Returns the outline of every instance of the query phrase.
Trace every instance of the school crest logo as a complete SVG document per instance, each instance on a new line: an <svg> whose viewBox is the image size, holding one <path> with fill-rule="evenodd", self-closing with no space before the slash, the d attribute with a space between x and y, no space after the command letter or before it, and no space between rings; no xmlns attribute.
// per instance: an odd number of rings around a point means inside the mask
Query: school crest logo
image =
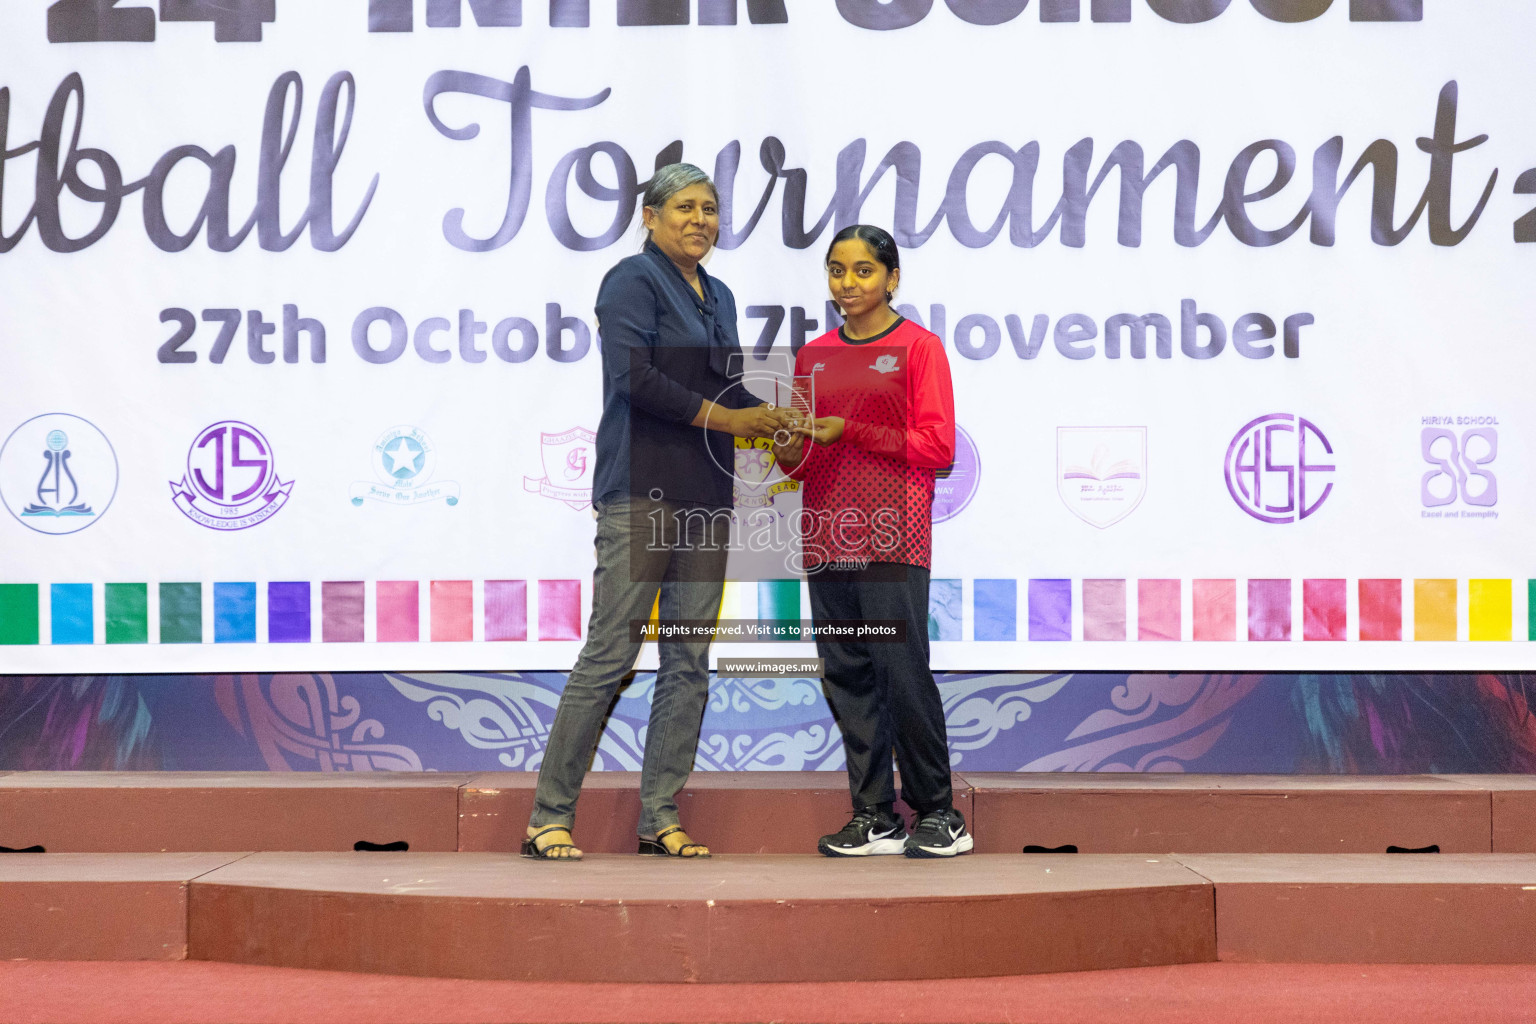
<svg viewBox="0 0 1536 1024"><path fill-rule="evenodd" d="M981 468L978 450L974 441L966 431L957 425L956 432L955 458L950 466L936 473L935 490L931 516L934 523L945 522L958 516L971 503L979 487Z"/></svg>
<svg viewBox="0 0 1536 1024"><path fill-rule="evenodd" d="M451 507L459 503L460 485L455 481L432 481L438 455L428 435L413 426L395 426L382 434L374 444L371 456L376 481L357 481L350 486L350 501L356 507L368 500L396 506L413 505L442 500Z"/></svg>
<svg viewBox="0 0 1536 1024"><path fill-rule="evenodd" d="M593 473L595 469L595 433L579 426L558 434L541 433L541 456L544 472L543 478L524 476L525 491L538 493L545 497L561 501L578 511L588 508L592 502Z"/></svg>
<svg viewBox="0 0 1536 1024"><path fill-rule="evenodd" d="M1236 504L1251 517L1268 524L1293 524L1316 513L1332 492L1337 462L1332 444L1314 422L1294 414L1269 414L1250 421L1240 429L1229 445L1224 468L1227 487Z"/></svg>
<svg viewBox="0 0 1536 1024"><path fill-rule="evenodd" d="M774 473L777 461L772 451L773 438L734 438L733 505L739 509L758 509L771 507L779 494L798 492L799 482Z"/></svg>
<svg viewBox="0 0 1536 1024"><path fill-rule="evenodd" d="M275 515L288 501L295 481L282 482L277 474L274 447L255 426L239 421L220 421L201 430L188 450L186 473L180 482L170 481L175 507L196 524L223 532L237 531L260 524Z"/></svg>
<svg viewBox="0 0 1536 1024"><path fill-rule="evenodd" d="M1073 514L1096 528L1105 529L1121 521L1132 513L1144 498L1147 482L1146 427L1057 427L1057 489L1062 501Z"/></svg>
<svg viewBox="0 0 1536 1024"><path fill-rule="evenodd" d="M52 413L30 418L15 429L0 448L0 501L22 524L38 532L54 535L76 533L95 523L112 502L118 484L118 465L115 452L104 434L90 422L72 414Z"/></svg>

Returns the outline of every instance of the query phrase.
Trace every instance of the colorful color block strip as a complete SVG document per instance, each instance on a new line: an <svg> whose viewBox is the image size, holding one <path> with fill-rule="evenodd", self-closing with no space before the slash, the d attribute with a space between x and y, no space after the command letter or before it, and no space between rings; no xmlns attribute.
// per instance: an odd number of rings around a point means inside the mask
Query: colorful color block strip
<svg viewBox="0 0 1536 1024"><path fill-rule="evenodd" d="M962 639L963 608L963 585L960 579L930 579L928 631L930 641L956 641ZM759 618L764 618L760 611Z"/></svg>
<svg viewBox="0 0 1536 1024"><path fill-rule="evenodd" d="M195 582L161 582L158 589L159 604L160 644L195 644L203 642L202 606L202 584Z"/></svg>
<svg viewBox="0 0 1536 1024"><path fill-rule="evenodd" d="M366 584L361 581L326 581L321 583L321 623L322 643L356 643L365 641L366 602Z"/></svg>
<svg viewBox="0 0 1536 1024"><path fill-rule="evenodd" d="M800 587L798 579L774 579L758 581L758 619L765 622L786 623L798 623L802 617L800 602Z"/></svg>
<svg viewBox="0 0 1536 1024"><path fill-rule="evenodd" d="M1402 581L1397 579L1361 579L1358 584L1359 618L1359 638L1363 641L1400 641L1402 637Z"/></svg>
<svg viewBox="0 0 1536 1024"><path fill-rule="evenodd" d="M1511 641L1513 634L1513 581L1506 579L1470 579L1468 583L1469 640L1482 642Z"/></svg>
<svg viewBox="0 0 1536 1024"><path fill-rule="evenodd" d="M214 643L254 643L257 639L257 586L255 582L217 582L213 584L214 622Z"/></svg>
<svg viewBox="0 0 1536 1024"><path fill-rule="evenodd" d="M523 580L496 580L484 582L484 636L486 641L527 641L527 582Z"/></svg>
<svg viewBox="0 0 1536 1024"><path fill-rule="evenodd" d="M974 581L974 638L979 641L1013 641L1017 639L1018 598L1017 581L1012 579L979 579Z"/></svg>
<svg viewBox="0 0 1536 1024"><path fill-rule="evenodd" d="M1347 601L1348 588L1346 579L1308 579L1303 581L1303 640L1308 641L1345 641L1348 637Z"/></svg>
<svg viewBox="0 0 1536 1024"><path fill-rule="evenodd" d="M58 645L92 644L94 640L93 599L93 588L91 584L66 583L54 583L50 588L51 644Z"/></svg>
<svg viewBox="0 0 1536 1024"><path fill-rule="evenodd" d="M473 583L469 581L432 581L430 585L431 637L432 642L461 642L473 640Z"/></svg>
<svg viewBox="0 0 1536 1024"><path fill-rule="evenodd" d="M1236 637L1236 579L1195 579L1192 584L1193 610L1193 640L1198 641L1234 641Z"/></svg>
<svg viewBox="0 0 1536 1024"><path fill-rule="evenodd" d="M1192 579L1187 606L1181 579L1027 579L931 580L927 631L934 642L964 639L966 589L970 590L971 639L989 642L1063 642L1077 636L1091 642L1182 640L1188 607L1190 638L1202 642L1233 642L1450 641L1501 643L1536 639L1536 580L1495 579ZM361 643L371 634L379 642L514 642L582 639L582 580L444 580L420 581L275 581L262 584L246 581L134 583L86 583L0 583L0 645L178 644ZM803 580L775 579L726 584L721 616L796 623L810 617Z"/></svg>
<svg viewBox="0 0 1536 1024"><path fill-rule="evenodd" d="M35 645L39 643L39 587L35 584L0 584L0 644L11 645Z"/></svg>
<svg viewBox="0 0 1536 1024"><path fill-rule="evenodd" d="M539 639L544 640L580 640L582 635L581 618L581 582L577 580L539 580L538 585L538 601Z"/></svg>
<svg viewBox="0 0 1536 1024"><path fill-rule="evenodd" d="M146 583L106 583L105 588L105 643L110 644L144 644L149 642L148 619L148 588Z"/></svg>
<svg viewBox="0 0 1536 1024"><path fill-rule="evenodd" d="M1126 581L1122 579L1084 579L1082 583L1083 627L1083 640L1088 641L1123 641L1127 639L1127 598Z"/></svg>
<svg viewBox="0 0 1536 1024"><path fill-rule="evenodd" d="M1182 637L1182 581L1177 579L1144 579L1138 581L1138 639L1142 641L1179 641Z"/></svg>
<svg viewBox="0 0 1536 1024"><path fill-rule="evenodd" d="M1253 641L1287 641L1291 638L1292 620L1291 597L1291 579L1257 579L1248 581L1247 595L1248 625L1248 640Z"/></svg>
<svg viewBox="0 0 1536 1024"><path fill-rule="evenodd" d="M417 642L420 637L419 625L420 613L420 590L418 581L379 581L376 586L376 634L378 642Z"/></svg>
<svg viewBox="0 0 1536 1024"><path fill-rule="evenodd" d="M1047 642L1068 641L1072 640L1072 588L1070 579L1030 579L1029 584L1029 622L1028 633L1030 641L1043 641Z"/></svg>
<svg viewBox="0 0 1536 1024"><path fill-rule="evenodd" d="M1414 584L1414 640L1419 641L1453 641L1457 639L1457 581L1453 579L1415 579Z"/></svg>
<svg viewBox="0 0 1536 1024"><path fill-rule="evenodd" d="M268 583L268 643L310 643L312 636L311 595L311 585L305 581L286 581Z"/></svg>

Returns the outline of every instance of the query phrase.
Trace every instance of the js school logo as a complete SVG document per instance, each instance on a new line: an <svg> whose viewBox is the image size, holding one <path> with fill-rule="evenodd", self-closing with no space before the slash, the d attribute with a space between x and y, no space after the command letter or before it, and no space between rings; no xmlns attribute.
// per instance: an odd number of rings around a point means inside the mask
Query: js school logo
<svg viewBox="0 0 1536 1024"><path fill-rule="evenodd" d="M0 448L0 500L22 524L35 531L56 536L78 532L95 523L111 504L118 484L118 465L114 449L97 426L73 414L52 413L30 418L15 429Z"/></svg>
<svg viewBox="0 0 1536 1024"><path fill-rule="evenodd" d="M188 451L186 474L179 483L170 482L175 506L193 522L210 529L227 532L249 528L265 521L287 504L294 481L283 482L278 476L272 446L257 428L240 421L220 421L201 430Z"/></svg>
<svg viewBox="0 0 1536 1024"><path fill-rule="evenodd" d="M351 505L360 506L369 500L397 506L414 505L442 499L449 506L457 505L460 495L460 485L455 481L431 482L437 457L435 448L427 434L412 426L404 425L390 428L377 439L372 451L372 464L378 482L356 481L350 487Z"/></svg>

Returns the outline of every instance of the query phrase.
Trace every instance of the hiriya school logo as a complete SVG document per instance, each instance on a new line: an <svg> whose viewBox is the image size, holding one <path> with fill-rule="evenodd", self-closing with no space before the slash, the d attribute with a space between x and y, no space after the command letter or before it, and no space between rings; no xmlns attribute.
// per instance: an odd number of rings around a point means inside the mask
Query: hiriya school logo
<svg viewBox="0 0 1536 1024"><path fill-rule="evenodd" d="M543 478L524 476L524 489L565 503L575 510L587 509L592 503L592 477L595 470L595 432L577 427L558 434L541 433L541 454L544 472Z"/></svg>
<svg viewBox="0 0 1536 1024"><path fill-rule="evenodd" d="M975 495L979 485L980 466L978 450L970 435L957 425L955 456L953 463L946 469L938 471L936 475L935 490L932 508L932 522L939 523L955 518L968 506Z"/></svg>
<svg viewBox="0 0 1536 1024"><path fill-rule="evenodd" d="M1230 494L1241 509L1254 518L1270 524L1291 524L1317 513L1333 489L1334 451L1328 439L1313 422L1292 414L1271 414L1254 419L1242 427L1230 443L1225 460L1225 479Z"/></svg>
<svg viewBox="0 0 1536 1024"><path fill-rule="evenodd" d="M0 448L0 500L21 523L38 532L55 535L78 532L95 523L112 502L118 484L118 465L114 449L100 429L90 422L72 414L52 413L30 418L15 429Z"/></svg>
<svg viewBox="0 0 1536 1024"><path fill-rule="evenodd" d="M1100 529L1108 528L1130 515L1139 505L1147 491L1147 428L1143 426L1126 427L1057 427L1057 487L1059 496L1070 511L1085 522Z"/></svg>
<svg viewBox="0 0 1536 1024"><path fill-rule="evenodd" d="M1422 458L1431 468L1422 475L1420 485L1421 517L1426 518L1465 519L1497 519L1498 480L1489 467L1497 458L1499 450L1498 418L1491 416L1427 416L1422 418L1420 444ZM1469 508L1446 508L1458 502Z"/></svg>
<svg viewBox="0 0 1536 1024"><path fill-rule="evenodd" d="M262 523L286 505L295 482L279 480L272 446L256 427L240 421L220 421L201 430L188 451L186 474L179 483L171 482L174 504L188 518L202 526L221 531L241 530Z"/></svg>
<svg viewBox="0 0 1536 1024"><path fill-rule="evenodd" d="M372 451L372 466L378 482L356 481L350 487L350 502L357 507L370 500L398 506L413 505L442 500L451 507L459 503L460 485L455 481L432 481L437 456L435 448L426 434L413 426L403 425L389 429L377 439Z"/></svg>

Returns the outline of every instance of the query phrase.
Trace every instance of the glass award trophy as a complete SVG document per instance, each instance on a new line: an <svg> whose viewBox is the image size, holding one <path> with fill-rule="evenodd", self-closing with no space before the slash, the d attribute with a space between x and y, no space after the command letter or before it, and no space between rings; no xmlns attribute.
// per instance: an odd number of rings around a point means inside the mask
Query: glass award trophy
<svg viewBox="0 0 1536 1024"><path fill-rule="evenodd" d="M814 421L814 380L811 375L793 376L781 386L780 406L792 410L794 414L794 426L781 428L775 433L774 440L775 444L786 445L791 443L796 435L795 428L809 429Z"/></svg>

